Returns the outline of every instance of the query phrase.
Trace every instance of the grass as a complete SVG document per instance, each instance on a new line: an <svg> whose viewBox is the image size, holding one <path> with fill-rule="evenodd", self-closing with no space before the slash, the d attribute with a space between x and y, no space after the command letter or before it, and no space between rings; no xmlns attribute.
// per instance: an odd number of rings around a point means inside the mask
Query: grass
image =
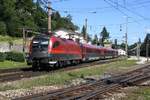
<svg viewBox="0 0 150 100"><path fill-rule="evenodd" d="M22 40L23 42L22 38L12 37L8 36L4 36L0 35L0 43L6 43L13 42L13 44L22 44Z"/></svg>
<svg viewBox="0 0 150 100"><path fill-rule="evenodd" d="M150 87L141 87L132 91L128 91L130 92L126 94L128 95L120 100L150 100Z"/></svg>
<svg viewBox="0 0 150 100"><path fill-rule="evenodd" d="M5 69L18 68L27 66L28 65L24 62L19 62L7 61L3 61L5 62L0 62L0 69Z"/></svg>
<svg viewBox="0 0 150 100"><path fill-rule="evenodd" d="M47 75L44 75L39 77L26 80L23 80L15 82L11 84L0 84L0 91L5 90L14 89L27 88L31 88L36 86L40 86L57 85L63 85L69 82L74 79L81 78L86 76L97 75L101 75L107 71L111 69L115 70L122 69L127 69L131 68L131 66L135 65L135 61L130 61L122 60L124 61L120 61L109 63L110 64L97 65L92 67L82 68L70 71L64 72L51 73Z"/></svg>

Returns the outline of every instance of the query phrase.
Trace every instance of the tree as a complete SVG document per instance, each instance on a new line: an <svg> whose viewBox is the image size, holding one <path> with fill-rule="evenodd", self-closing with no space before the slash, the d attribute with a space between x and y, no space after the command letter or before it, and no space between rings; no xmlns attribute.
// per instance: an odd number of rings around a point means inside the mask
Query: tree
<svg viewBox="0 0 150 100"><path fill-rule="evenodd" d="M144 41L141 45L141 49L140 47L141 51L140 53L142 56L146 56L147 49L148 47L148 52L149 54L148 55L150 56L150 51L149 53L150 49L150 33L147 33L146 37L145 37Z"/></svg>
<svg viewBox="0 0 150 100"><path fill-rule="evenodd" d="M120 48L124 50L125 50L125 43L121 43Z"/></svg>
<svg viewBox="0 0 150 100"><path fill-rule="evenodd" d="M59 13L60 12L54 12L52 15L52 30L54 30L58 29L63 28L74 31L77 30L78 30L78 26L74 25L73 21L72 23L72 19L71 15L67 15L66 17L61 17Z"/></svg>
<svg viewBox="0 0 150 100"><path fill-rule="evenodd" d="M92 39L92 44L94 44L98 45L98 38L96 34L95 35L93 41Z"/></svg>
<svg viewBox="0 0 150 100"><path fill-rule="evenodd" d="M115 46L117 49L117 39L115 39Z"/></svg>
<svg viewBox="0 0 150 100"><path fill-rule="evenodd" d="M100 34L101 38L101 45L104 45L104 43L103 43L105 39L108 39L109 37L109 31L108 33L106 27L103 27L103 28Z"/></svg>
<svg viewBox="0 0 150 100"><path fill-rule="evenodd" d="M84 40L86 37L86 29L84 25L83 26L81 31L81 35L82 33Z"/></svg>
<svg viewBox="0 0 150 100"><path fill-rule="evenodd" d="M2 21L0 21L0 34L2 35L6 35L7 34L6 29L6 24Z"/></svg>
<svg viewBox="0 0 150 100"><path fill-rule="evenodd" d="M87 33L87 42L91 42L92 40L91 36Z"/></svg>
<svg viewBox="0 0 150 100"><path fill-rule="evenodd" d="M114 49L118 49L117 39L115 39L113 44L112 45L113 50Z"/></svg>
<svg viewBox="0 0 150 100"><path fill-rule="evenodd" d="M21 28L33 29L31 30L35 31L40 31L44 32L43 30L44 28L46 32L47 30L47 13L44 9L42 5L43 2L45 2L45 0L0 0L0 34L6 34L6 33L11 36L20 37L22 36L22 34ZM59 12L53 12L52 15L52 30L55 30L60 28L64 28L68 30L72 30L73 31L78 30L78 26L77 26L72 22L72 18L71 15L67 15L66 17L61 17L61 14L60 16Z"/></svg>

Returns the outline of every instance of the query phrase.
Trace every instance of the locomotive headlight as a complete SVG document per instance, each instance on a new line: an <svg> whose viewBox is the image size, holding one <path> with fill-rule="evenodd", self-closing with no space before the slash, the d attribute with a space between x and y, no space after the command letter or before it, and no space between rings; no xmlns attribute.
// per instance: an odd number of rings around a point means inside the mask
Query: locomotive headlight
<svg viewBox="0 0 150 100"><path fill-rule="evenodd" d="M38 41L33 41L33 43L37 44L38 43L40 42Z"/></svg>

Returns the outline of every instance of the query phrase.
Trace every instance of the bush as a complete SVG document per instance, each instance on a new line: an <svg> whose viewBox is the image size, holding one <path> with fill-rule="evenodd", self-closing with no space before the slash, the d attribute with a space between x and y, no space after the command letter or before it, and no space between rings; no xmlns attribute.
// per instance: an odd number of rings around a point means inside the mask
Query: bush
<svg viewBox="0 0 150 100"><path fill-rule="evenodd" d="M0 52L0 62L3 62L4 61L6 57L5 53Z"/></svg>
<svg viewBox="0 0 150 100"><path fill-rule="evenodd" d="M23 53L11 52L6 52L6 60L9 60L19 62L24 62L24 57Z"/></svg>

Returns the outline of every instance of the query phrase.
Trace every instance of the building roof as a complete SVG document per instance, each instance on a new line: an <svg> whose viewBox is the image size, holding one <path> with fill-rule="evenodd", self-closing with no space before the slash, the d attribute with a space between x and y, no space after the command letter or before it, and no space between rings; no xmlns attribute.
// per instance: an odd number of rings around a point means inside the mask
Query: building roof
<svg viewBox="0 0 150 100"><path fill-rule="evenodd" d="M82 34L78 32L75 32L71 30L63 29L65 28L61 28L54 31L55 32L62 31L66 32L70 35L75 35L82 36Z"/></svg>

